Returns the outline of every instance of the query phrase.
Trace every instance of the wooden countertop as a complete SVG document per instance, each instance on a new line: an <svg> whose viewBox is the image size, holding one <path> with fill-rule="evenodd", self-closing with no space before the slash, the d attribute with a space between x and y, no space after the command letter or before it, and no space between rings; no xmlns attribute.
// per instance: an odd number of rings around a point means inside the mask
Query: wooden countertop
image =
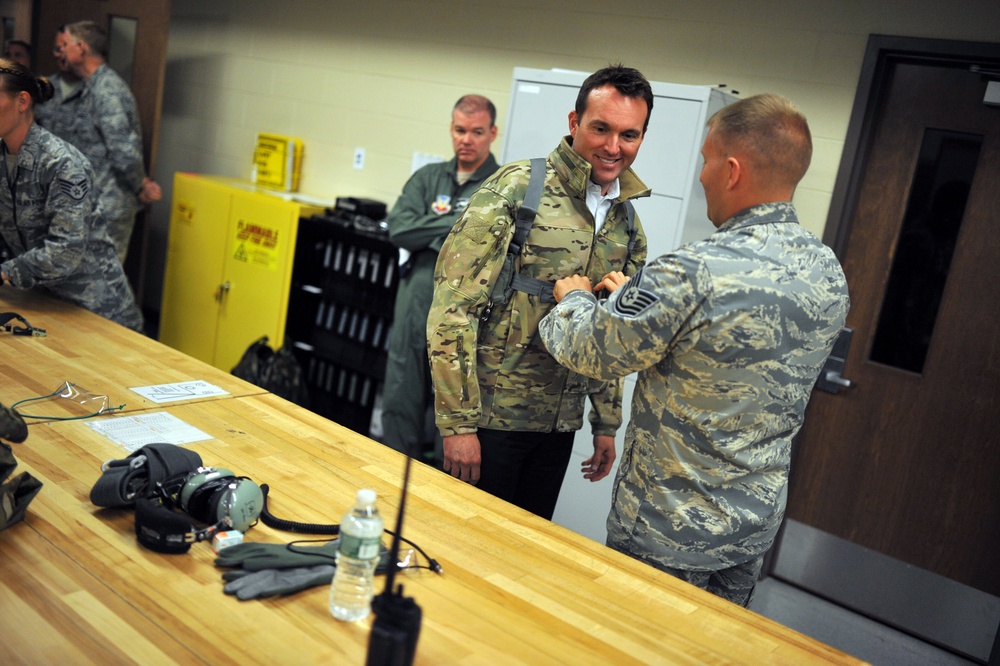
<svg viewBox="0 0 1000 666"><path fill-rule="evenodd" d="M421 569L396 576L424 611L416 664L553 664L860 663L847 655L493 497L419 462L412 469L404 533L443 565L443 576ZM20 467L45 483L22 523L0 533L0 627L6 663L171 663L363 664L372 618L355 623L338 622L329 615L327 585L278 599L241 601L222 593L221 572L208 543L196 543L186 555L163 555L137 545L132 511L93 507L88 496L104 461L127 456L127 452L80 421L32 422L26 442L13 445ZM269 510L279 518L310 523L335 523L350 506L358 487L373 487L388 528L394 528L404 462L403 455L271 394L259 394L157 407L214 437L192 445L207 465L225 467L271 487ZM123 355L112 352L122 344L173 357L157 343L142 344L77 312L94 334L80 352L82 368L105 367L99 382L110 392L116 375L132 381L134 368L111 369ZM286 542L311 536L280 532L260 524L246 532L246 541ZM208 366L189 359L191 376L207 378ZM61 317L43 311L35 325L50 326ZM56 368L72 371L72 363L64 352ZM2 364L15 358L3 351Z"/></svg>
<svg viewBox="0 0 1000 666"><path fill-rule="evenodd" d="M0 312L18 312L32 325L46 330L46 337L16 336L0 330L0 403L11 405L23 399L49 395L68 381L93 394L107 395L111 406L125 405L124 413L159 408L158 404L134 392L129 388L202 380L228 391L233 396L264 394L264 390L149 338L61 300L4 286L0 290ZM24 413L60 417L82 416L89 412L82 406L60 398L27 403L18 410Z"/></svg>

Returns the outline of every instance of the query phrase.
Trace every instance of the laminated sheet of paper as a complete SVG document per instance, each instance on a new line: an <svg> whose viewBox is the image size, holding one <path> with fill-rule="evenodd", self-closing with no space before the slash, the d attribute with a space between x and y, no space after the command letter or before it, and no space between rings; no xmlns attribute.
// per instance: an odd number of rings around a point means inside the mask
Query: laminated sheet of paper
<svg viewBox="0 0 1000 666"><path fill-rule="evenodd" d="M172 415L165 412L156 412L117 417L85 423L87 426L117 443L128 451L133 452L148 444L157 443L166 443L181 445L213 439L214 438Z"/></svg>

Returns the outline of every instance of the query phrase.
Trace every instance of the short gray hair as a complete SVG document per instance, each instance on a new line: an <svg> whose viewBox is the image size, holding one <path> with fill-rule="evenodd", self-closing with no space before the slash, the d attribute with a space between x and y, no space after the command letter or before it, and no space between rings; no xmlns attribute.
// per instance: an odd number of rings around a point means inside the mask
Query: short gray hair
<svg viewBox="0 0 1000 666"><path fill-rule="evenodd" d="M107 31L97 23L93 21L80 21L73 23L67 24L63 30L75 40L85 43L92 52L99 55L103 58L107 58L109 41Z"/></svg>
<svg viewBox="0 0 1000 666"><path fill-rule="evenodd" d="M722 150L727 154L734 148L742 149L753 165L757 167L759 177L774 182L794 187L804 176L811 162L812 150L811 134L805 117L790 100L778 94L761 94L740 100L721 109L709 119L708 126L714 133Z"/></svg>

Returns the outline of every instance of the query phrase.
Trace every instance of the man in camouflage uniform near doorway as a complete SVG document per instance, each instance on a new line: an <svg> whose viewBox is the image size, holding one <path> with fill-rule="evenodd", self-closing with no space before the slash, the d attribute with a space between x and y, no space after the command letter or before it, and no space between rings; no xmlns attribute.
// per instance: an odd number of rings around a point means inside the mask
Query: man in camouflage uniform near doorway
<svg viewBox="0 0 1000 666"><path fill-rule="evenodd" d="M146 175L143 159L142 138L139 116L134 96L125 81L106 64L108 38L105 30L91 20L68 24L57 36L57 53L60 69L68 69L85 83L80 89L62 100L61 104L75 104L78 110L70 127L53 127L54 133L78 148L91 162L95 170L100 214L106 218L108 234L114 243L119 260L124 262L136 216L142 206L161 200L162 194L160 186Z"/></svg>
<svg viewBox="0 0 1000 666"><path fill-rule="evenodd" d="M53 45L53 52L56 56L57 71L47 76L53 87L53 99L35 106L35 121L40 125L57 136L64 136L71 128L79 112L78 108L83 81L72 72L65 60L61 56L61 40L65 39L65 24L57 29Z"/></svg>

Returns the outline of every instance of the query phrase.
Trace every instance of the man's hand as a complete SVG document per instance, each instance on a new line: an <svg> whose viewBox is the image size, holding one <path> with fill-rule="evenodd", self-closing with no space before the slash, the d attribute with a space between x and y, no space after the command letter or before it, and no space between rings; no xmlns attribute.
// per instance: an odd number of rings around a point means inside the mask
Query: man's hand
<svg viewBox="0 0 1000 666"><path fill-rule="evenodd" d="M625 276L623 272L619 271L614 271L606 274L598 284L594 287L594 291L605 290L610 294L626 283L629 278Z"/></svg>
<svg viewBox="0 0 1000 666"><path fill-rule="evenodd" d="M480 476L481 450L478 436L474 433L445 436L443 439L444 455L443 470L460 479L473 485L477 484Z"/></svg>
<svg viewBox="0 0 1000 666"><path fill-rule="evenodd" d="M581 289L595 293L603 290L610 294L622 286L629 279L620 270L607 273L598 284L592 287L589 278L585 276L575 275L557 280L554 284L553 291L556 302L560 302L570 291Z"/></svg>
<svg viewBox="0 0 1000 666"><path fill-rule="evenodd" d="M569 292L578 289L583 289L589 292L592 292L591 284L589 278L585 276L575 275L557 280L554 284L553 289L554 296L557 303L561 301Z"/></svg>
<svg viewBox="0 0 1000 666"><path fill-rule="evenodd" d="M582 463L582 470L584 478L593 482L599 481L608 475L616 458L615 441L613 436L601 435L594 435L594 455Z"/></svg>
<svg viewBox="0 0 1000 666"><path fill-rule="evenodd" d="M160 200L162 197L162 190L159 184L147 177L143 181L138 196L141 203L147 205Z"/></svg>

